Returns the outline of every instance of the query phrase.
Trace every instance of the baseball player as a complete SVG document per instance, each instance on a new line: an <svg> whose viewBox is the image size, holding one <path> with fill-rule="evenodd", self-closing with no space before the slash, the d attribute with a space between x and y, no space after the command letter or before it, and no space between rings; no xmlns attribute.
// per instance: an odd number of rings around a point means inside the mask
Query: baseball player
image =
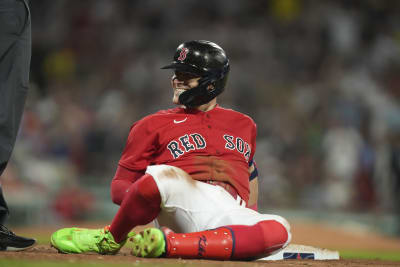
<svg viewBox="0 0 400 267"><path fill-rule="evenodd" d="M173 102L178 108L160 111L144 118L133 124L127 142L111 185L112 201L121 206L111 224L102 229L66 228L56 231L51 237L51 244L62 253L77 253L96 252L102 254L116 254L129 238L133 243L133 255L141 257L196 258L228 260L245 260L261 258L274 253L287 246L291 239L290 226L285 219L277 215L261 214L257 212L257 170L253 159L256 147L256 126L251 118L241 113L218 106L216 97L224 91L230 68L229 61L223 49L215 43L203 40L186 42L178 46L172 63L162 68L175 70L171 80L173 92ZM148 228L137 234L130 232L136 226L148 224L154 220L157 228Z"/></svg>

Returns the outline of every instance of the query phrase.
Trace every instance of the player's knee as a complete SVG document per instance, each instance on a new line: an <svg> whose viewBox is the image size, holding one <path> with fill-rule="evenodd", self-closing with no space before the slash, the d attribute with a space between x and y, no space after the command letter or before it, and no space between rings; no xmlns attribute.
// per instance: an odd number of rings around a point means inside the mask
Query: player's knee
<svg viewBox="0 0 400 267"><path fill-rule="evenodd" d="M274 220L278 222L284 226L288 233L289 232L290 232L291 227L290 226L289 222L284 218L278 215L275 215Z"/></svg>
<svg viewBox="0 0 400 267"><path fill-rule="evenodd" d="M277 215L275 219L275 221L279 222L285 229L286 231L287 236L286 241L283 247L287 246L291 241L292 236L291 235L291 228L289 223L286 219L282 217Z"/></svg>
<svg viewBox="0 0 400 267"><path fill-rule="evenodd" d="M290 243L291 237L290 226L286 219L280 216L274 216L273 218L259 222L259 226L263 229L265 239L268 247L274 247L277 249L285 247Z"/></svg>
<svg viewBox="0 0 400 267"><path fill-rule="evenodd" d="M135 194L139 197L159 206L161 200L160 197L160 193L157 185L153 177L150 174L146 174L140 178L135 184L137 185L132 188L134 190L133 194Z"/></svg>

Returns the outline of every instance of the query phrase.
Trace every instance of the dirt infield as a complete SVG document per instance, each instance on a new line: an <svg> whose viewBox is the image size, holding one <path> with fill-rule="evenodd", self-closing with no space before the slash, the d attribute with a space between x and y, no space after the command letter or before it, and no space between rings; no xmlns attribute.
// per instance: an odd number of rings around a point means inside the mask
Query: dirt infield
<svg viewBox="0 0 400 267"><path fill-rule="evenodd" d="M0 258L53 261L74 262L86 262L139 263L159 265L166 263L178 266L230 266L234 267L239 266L266 266L270 267L279 266L400 266L400 262L396 262L376 260L346 260L324 261L302 260L292 260L268 262L259 261L255 262L233 262L229 261L221 262L217 261L199 260L165 259L147 259L137 258L130 255L128 247L122 249L118 254L113 256L97 255L68 255L59 253L48 245L38 245L24 252L0 252ZM400 251L400 240L381 236L370 233L359 233L351 232L340 229L317 224L309 223L299 222L292 224L293 243L321 247L335 250L348 249L379 251ZM38 227L34 228L16 229L16 232L26 234L32 236L49 236L57 228L51 227ZM83 225L78 226L87 227L97 227L102 224Z"/></svg>
<svg viewBox="0 0 400 267"><path fill-rule="evenodd" d="M172 264L178 266L227 266L231 267L248 266L266 266L270 267L281 266L306 266L310 267L315 266L388 266L399 266L399 262L395 262L375 260L340 260L324 261L302 260L269 261L245 262L220 261L198 260L168 259L147 259L137 258L130 255L128 250L126 248L118 254L113 256L92 254L88 255L72 255L60 254L54 249L46 245L40 245L23 252L4 252L0 253L0 258L17 259L25 259L30 261L34 260L72 262L70 263L81 262L91 262L114 263L144 263L158 265L162 265L163 263Z"/></svg>

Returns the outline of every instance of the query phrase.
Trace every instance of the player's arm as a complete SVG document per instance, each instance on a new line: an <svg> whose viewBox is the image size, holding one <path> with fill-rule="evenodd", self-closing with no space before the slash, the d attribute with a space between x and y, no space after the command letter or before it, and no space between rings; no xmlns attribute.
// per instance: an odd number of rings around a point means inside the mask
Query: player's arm
<svg viewBox="0 0 400 267"><path fill-rule="evenodd" d="M258 210L258 205L257 207L258 201L258 171L256 165L254 161L250 161L249 166L249 174L250 172L249 181L249 186L250 192L248 204L248 208L250 208L256 211Z"/></svg>
<svg viewBox="0 0 400 267"><path fill-rule="evenodd" d="M154 151L155 133L149 129L149 123L143 123L143 121L139 121L133 125L130 131L127 142L118 165L117 169L111 184L111 199L115 204L120 205L125 197L128 188L136 181L145 174L145 170L150 163Z"/></svg>
<svg viewBox="0 0 400 267"><path fill-rule="evenodd" d="M128 188L137 180L142 176L144 175L144 172L140 172L131 170L120 165L117 168L116 172L113 179L111 183L111 198L114 204L121 205L122 201L124 198Z"/></svg>

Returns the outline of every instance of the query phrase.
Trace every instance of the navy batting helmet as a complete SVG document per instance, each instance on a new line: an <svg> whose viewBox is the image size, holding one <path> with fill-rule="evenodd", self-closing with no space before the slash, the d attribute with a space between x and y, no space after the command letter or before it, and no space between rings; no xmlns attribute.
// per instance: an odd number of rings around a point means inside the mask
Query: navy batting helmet
<svg viewBox="0 0 400 267"><path fill-rule="evenodd" d="M193 74L202 77L199 81L199 86L188 90L182 93L179 97L179 102L188 107L195 107L207 103L223 92L227 81L230 68L228 59L223 49L213 42L202 40L195 40L180 44L177 48L172 63L162 68L163 69L173 69L177 71Z"/></svg>

